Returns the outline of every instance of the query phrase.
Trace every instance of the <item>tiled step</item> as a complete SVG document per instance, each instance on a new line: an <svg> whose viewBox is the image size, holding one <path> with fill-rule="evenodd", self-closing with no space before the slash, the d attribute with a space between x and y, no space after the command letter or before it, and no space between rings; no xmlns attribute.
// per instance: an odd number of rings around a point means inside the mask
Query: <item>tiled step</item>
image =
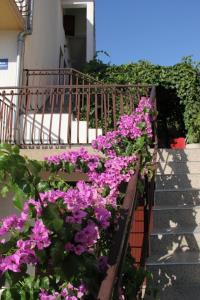
<svg viewBox="0 0 200 300"><path fill-rule="evenodd" d="M182 229L188 227L193 228L191 227L196 228L200 223L200 206L185 206L179 207L175 206L165 207L160 207L156 206L153 210L153 220L154 230L159 230L161 231L166 229L167 228L177 228Z"/></svg>
<svg viewBox="0 0 200 300"><path fill-rule="evenodd" d="M166 162L181 161L200 161L200 149L189 149L181 150L163 149L159 149L158 151L158 155L157 159L159 162L163 162L168 163Z"/></svg>
<svg viewBox="0 0 200 300"><path fill-rule="evenodd" d="M156 189L178 189L182 188L186 189L191 188L200 188L200 174L180 174L176 175L157 175L156 178Z"/></svg>
<svg viewBox="0 0 200 300"><path fill-rule="evenodd" d="M158 162L157 165L157 174L189 174L187 173L193 174L191 173L197 174L199 173L200 175L200 161L189 161L187 162L167 162L169 163L163 162Z"/></svg>
<svg viewBox="0 0 200 300"><path fill-rule="evenodd" d="M174 190L170 189L168 190L156 190L155 193L155 206L164 206L162 207L169 206L176 206L195 205L200 205L200 189L184 189Z"/></svg>
<svg viewBox="0 0 200 300"><path fill-rule="evenodd" d="M166 255L173 254L186 251L195 252L199 253L200 249L200 227L186 227L188 228L183 228L182 230L175 228L168 228L162 231L157 230L152 233L150 237L151 253L160 257L165 257Z"/></svg>
<svg viewBox="0 0 200 300"><path fill-rule="evenodd" d="M192 297L192 300L200 300L200 149L173 150L167 149L160 149L158 153L158 166L156 180L155 203L153 211L153 231L150 237L150 245L151 255L147 263L147 267L154 277L153 284L153 288L161 291L156 298L150 297L145 297L146 300L188 300Z"/></svg>
<svg viewBox="0 0 200 300"><path fill-rule="evenodd" d="M175 286L177 285L169 286L170 287L167 286L163 288L163 292L162 290L159 290L159 286L155 289L159 292L157 292L157 296L146 296L145 295L144 300L191 300L189 299L195 300L199 300L200 298L200 285L191 285L186 287L185 288L184 283L180 286Z"/></svg>
<svg viewBox="0 0 200 300"><path fill-rule="evenodd" d="M147 262L147 267L149 271L153 273L153 281L156 288L157 286L161 290L167 286L183 286L188 287L191 285L196 286L196 285L200 286L200 255L197 253L186 252L184 253L177 253L173 255L169 255L160 260L160 256L152 256Z"/></svg>

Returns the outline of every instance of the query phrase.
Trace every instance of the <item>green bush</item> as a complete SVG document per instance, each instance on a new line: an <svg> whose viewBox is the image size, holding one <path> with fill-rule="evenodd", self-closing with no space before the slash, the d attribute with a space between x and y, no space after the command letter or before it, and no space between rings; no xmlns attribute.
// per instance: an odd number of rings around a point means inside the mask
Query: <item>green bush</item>
<svg viewBox="0 0 200 300"><path fill-rule="evenodd" d="M158 86L158 109L159 115L158 119L160 126L160 135L168 133L169 137L186 136L188 143L199 142L200 140L200 124L199 120L200 108L200 80L199 75L200 69L198 63L193 62L191 57L184 57L181 62L173 66L165 66L155 65L146 61L139 61L136 63L126 64L118 66L114 65L106 65L97 59L89 63L85 66L84 71L101 80L108 83L132 84L136 84L140 83L145 84L152 84Z"/></svg>

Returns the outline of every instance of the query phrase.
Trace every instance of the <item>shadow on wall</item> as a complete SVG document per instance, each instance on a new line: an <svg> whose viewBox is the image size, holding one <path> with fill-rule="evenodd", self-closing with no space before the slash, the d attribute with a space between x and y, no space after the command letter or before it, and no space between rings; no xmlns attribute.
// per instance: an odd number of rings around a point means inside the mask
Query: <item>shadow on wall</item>
<svg viewBox="0 0 200 300"><path fill-rule="evenodd" d="M159 209L154 218L154 233L152 237L151 244L152 255L156 255L159 264L163 262L163 266L159 268L155 267L154 283L159 291L164 291L163 295L167 294L174 296L174 287L182 289L183 285L199 284L200 265L188 264L188 262L200 262L200 234L198 236L200 223L200 209L194 206L200 206L200 187L199 182L200 175L195 175L198 171L198 164L189 162L188 158L184 152L179 150L169 151L165 154L163 150L159 150L159 157L157 175L157 185L156 204L155 209ZM197 266L197 274L195 271Z"/></svg>

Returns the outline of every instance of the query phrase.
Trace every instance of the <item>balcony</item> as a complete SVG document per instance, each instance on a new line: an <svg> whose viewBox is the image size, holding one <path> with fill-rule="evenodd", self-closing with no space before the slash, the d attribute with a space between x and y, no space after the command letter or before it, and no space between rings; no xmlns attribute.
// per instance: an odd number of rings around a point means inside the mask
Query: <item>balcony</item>
<svg viewBox="0 0 200 300"><path fill-rule="evenodd" d="M28 16L29 12L29 1L27 0L1 0L0 3L0 30L12 30L21 31L25 29L26 27L26 17Z"/></svg>

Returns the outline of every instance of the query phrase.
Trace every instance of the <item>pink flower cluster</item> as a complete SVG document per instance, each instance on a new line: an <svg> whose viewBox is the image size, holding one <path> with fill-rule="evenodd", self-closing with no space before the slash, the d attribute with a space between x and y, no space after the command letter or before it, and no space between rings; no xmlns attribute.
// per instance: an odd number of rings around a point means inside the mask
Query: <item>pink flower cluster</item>
<svg viewBox="0 0 200 300"><path fill-rule="evenodd" d="M82 171L83 165L89 170L91 171L95 169L99 166L100 160L99 155L89 154L86 149L82 148L78 151L65 152L61 154L48 157L45 158L46 161L51 165L51 164L56 165L61 165L64 170L65 166L65 163L69 163L74 170L75 171Z"/></svg>
<svg viewBox="0 0 200 300"><path fill-rule="evenodd" d="M51 233L45 226L41 218L44 210L50 203L55 205L56 210L58 200L62 200L62 214L61 216L66 223L82 225L83 220L86 225L78 231L74 229L74 239L68 243L65 248L67 251L71 251L78 255L91 250L95 245L100 237L100 231L109 227L111 215L110 211L105 208L105 199L98 193L94 187L89 185L82 181L78 181L76 188L72 188L65 192L57 190L43 193L40 194L40 200L36 201L32 199L25 202L22 213L18 218L16 215L3 219L0 231L2 236L13 230L17 230L23 233L23 228L29 216L30 206L33 208L36 220L34 225L29 234L29 239L25 240L19 240L17 243L17 250L11 255L0 258L0 270L2 273L8 270L12 270L14 272L20 272L20 266L25 263L27 264L31 263L34 264L37 262L35 253L35 249L42 250L50 246L51 244L50 238ZM94 218L96 221L92 221Z"/></svg>
<svg viewBox="0 0 200 300"><path fill-rule="evenodd" d="M59 292L54 292L53 294L49 294L47 291L43 290L42 289L39 295L39 299L42 300L54 300L58 299L71 300L76 300L84 298L82 297L86 295L87 295L87 290L84 284L79 285L81 286L76 287L70 283L68 283L62 290L59 294Z"/></svg>
<svg viewBox="0 0 200 300"><path fill-rule="evenodd" d="M37 220L35 223L30 235L30 239L26 240L18 240L16 245L17 249L14 253L5 257L0 257L0 272L3 273L7 271L8 270L10 270L14 272L21 272L20 268L22 264L36 264L37 260L36 256L35 249L42 250L48 247L51 243L49 237L49 230L46 228L41 220ZM20 229L21 231L21 228L17 228Z"/></svg>
<svg viewBox="0 0 200 300"><path fill-rule="evenodd" d="M68 251L72 251L76 253L74 254L80 255L83 253L88 251L88 249L91 249L97 242L97 241L100 237L99 233L99 229L97 225L94 222L90 221L82 230L77 232L75 235L74 242L76 243L70 243L70 242L66 244L65 249Z"/></svg>
<svg viewBox="0 0 200 300"><path fill-rule="evenodd" d="M108 132L106 135L97 137L92 143L93 148L99 151L103 151L106 155L110 156L117 155L113 145L119 145L125 137L130 140L133 141L142 136L146 136L147 138L152 139L152 115L154 108L153 103L150 98L142 97L137 107L134 112L130 115L122 115L118 123L118 128L116 131Z"/></svg>
<svg viewBox="0 0 200 300"><path fill-rule="evenodd" d="M137 159L136 155L126 156L118 155L117 150L123 151L124 143L124 139L130 143L134 142L138 137L144 136L148 139L152 139L152 128L151 124L152 118L152 113L154 108L151 100L145 97L142 97L137 108L135 110L131 115L125 115L121 117L116 131L112 131L103 136L99 136L92 144L93 148L106 154L106 157L103 158L97 155L91 155L83 148L78 151L74 151L50 157L46 159L50 167L52 166L56 166L61 170L67 171L65 168L65 164L67 163L72 165L74 170L79 171L86 172L90 181L95 189L100 195L106 191L107 191L106 198L106 204L117 206L117 198L119 194L119 188L121 183L129 181L131 176L134 174L135 166Z"/></svg>
<svg viewBox="0 0 200 300"><path fill-rule="evenodd" d="M128 182L133 174L135 173L135 164L137 160L137 156L133 155L134 156L126 157L117 157L117 156L109 158L105 161L104 168L104 170L100 173L97 171L90 172L89 171L88 176L91 181L93 186L101 193L106 189L109 190L108 195L106 195L106 203L115 207L117 204L117 198L119 194L119 188L120 184L124 182Z"/></svg>

